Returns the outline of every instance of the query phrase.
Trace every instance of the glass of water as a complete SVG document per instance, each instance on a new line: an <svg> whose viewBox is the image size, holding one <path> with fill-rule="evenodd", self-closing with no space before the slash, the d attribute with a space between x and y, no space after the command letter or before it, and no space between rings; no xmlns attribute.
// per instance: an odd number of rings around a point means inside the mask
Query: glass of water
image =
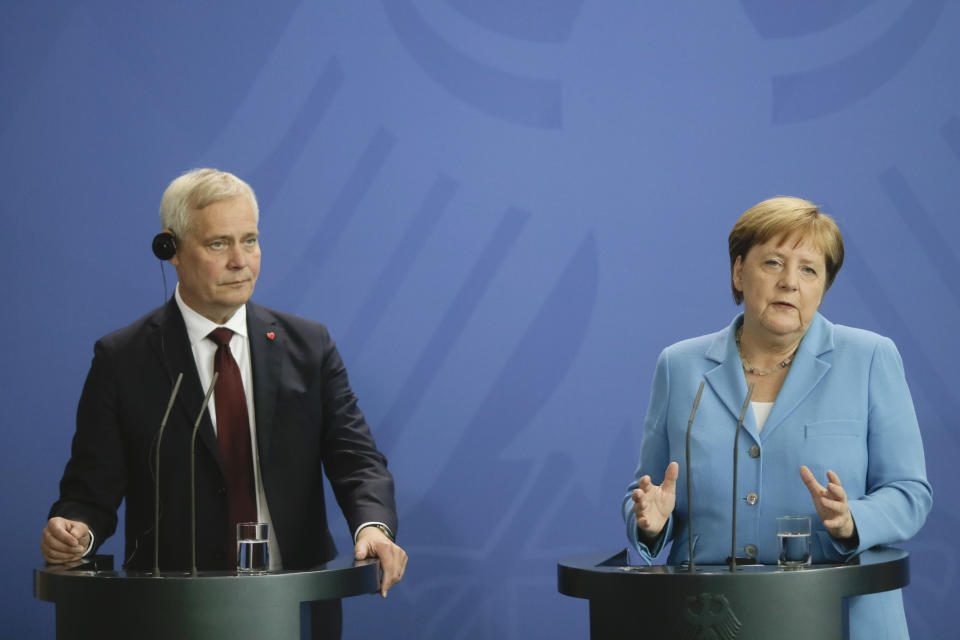
<svg viewBox="0 0 960 640"><path fill-rule="evenodd" d="M780 567L791 569L802 568L811 565L811 520L809 516L784 516L777 519L778 553L778 563Z"/></svg>
<svg viewBox="0 0 960 640"><path fill-rule="evenodd" d="M238 572L247 573L261 573L269 570L269 552L268 548L269 534L269 524L257 522L237 523L237 559L236 566Z"/></svg>

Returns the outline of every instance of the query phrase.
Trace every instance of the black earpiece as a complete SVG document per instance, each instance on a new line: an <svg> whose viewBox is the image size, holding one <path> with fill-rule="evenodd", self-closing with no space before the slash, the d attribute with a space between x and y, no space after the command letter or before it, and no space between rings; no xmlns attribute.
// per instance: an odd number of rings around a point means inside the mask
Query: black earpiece
<svg viewBox="0 0 960 640"><path fill-rule="evenodd" d="M156 235L152 242L152 251L157 258L164 261L169 260L175 255L177 250L176 239L174 235L168 232L163 232Z"/></svg>

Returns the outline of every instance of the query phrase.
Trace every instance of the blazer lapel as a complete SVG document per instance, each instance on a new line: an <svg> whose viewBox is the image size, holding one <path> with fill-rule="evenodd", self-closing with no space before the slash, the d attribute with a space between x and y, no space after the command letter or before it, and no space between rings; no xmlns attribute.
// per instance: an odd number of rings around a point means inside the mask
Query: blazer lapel
<svg viewBox="0 0 960 640"><path fill-rule="evenodd" d="M831 367L830 363L820 357L834 349L833 334L833 325L817 312L802 340L786 378L764 427L763 434L764 440L781 424L816 387Z"/></svg>
<svg viewBox="0 0 960 640"><path fill-rule="evenodd" d="M185 325L175 300L171 299L163 309L151 340L154 349L166 369L172 385L179 373L183 372L183 378L176 403L187 429L191 431L201 408L206 390L202 388L192 351L188 339ZM198 431L198 439L211 453L222 471L223 467L219 447L209 414L205 410Z"/></svg>
<svg viewBox="0 0 960 640"><path fill-rule="evenodd" d="M716 363L715 367L707 371L704 376L710 386L731 414L735 421L739 419L747 393L746 382L736 345L734 334L742 319L742 314L737 316L727 329L718 333L704 355L707 359ZM743 421L743 428L756 439L758 435L754 413L748 408Z"/></svg>
<svg viewBox="0 0 960 640"><path fill-rule="evenodd" d="M273 432L273 423L279 385L282 355L285 351L286 337L278 331L276 318L263 308L253 303L247 303L247 320L252 367L256 429L261 465L267 460Z"/></svg>

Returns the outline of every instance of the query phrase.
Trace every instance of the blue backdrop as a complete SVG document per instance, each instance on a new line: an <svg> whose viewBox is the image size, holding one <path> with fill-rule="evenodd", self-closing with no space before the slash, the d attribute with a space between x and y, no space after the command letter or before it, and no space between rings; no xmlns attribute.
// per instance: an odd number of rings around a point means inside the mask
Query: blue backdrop
<svg viewBox="0 0 960 640"><path fill-rule="evenodd" d="M960 454L956 366L960 315L960 216L960 86L957 81L960 5L942 0L677 1L459 0L157 2L0 2L0 170L6 250L2 254L4 315L2 506L6 567L0 574L3 637L52 637L54 606L31 599L31 569L40 565L39 535L69 451L75 407L96 339L162 303L160 268L149 250L161 193L173 176L199 165L227 169L250 181L260 198L263 268L255 300L327 323L338 342L366 414L397 478L402 541L411 558L407 576L384 603L371 597L346 602L347 637L493 638L586 637L587 605L556 594L557 558L625 544L618 504L636 463L655 357L667 343L724 327L736 311L730 299L725 237L738 215L756 201L778 194L799 195L824 205L844 229L849 257L822 309L829 319L891 336L902 353L919 415L936 502L925 528L910 544L913 582L905 594L913 638L950 638L956 628L958 502L954 469ZM333 524L341 550L350 550L349 534L341 519ZM122 555L118 537L104 551Z"/></svg>

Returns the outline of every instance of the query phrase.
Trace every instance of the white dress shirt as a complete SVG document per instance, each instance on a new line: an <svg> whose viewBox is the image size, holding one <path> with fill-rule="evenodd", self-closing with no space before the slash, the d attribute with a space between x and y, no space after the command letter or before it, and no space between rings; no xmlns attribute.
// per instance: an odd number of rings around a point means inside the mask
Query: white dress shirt
<svg viewBox="0 0 960 640"><path fill-rule="evenodd" d="M249 419L258 520L269 524L270 535L268 543L270 571L283 568L275 529L272 522L263 486L258 454L252 380L252 369L249 338L246 320L246 306L241 306L225 324L219 326L192 309L182 300L178 285L175 291L175 299L185 323L189 341L202 387L206 391L212 381L214 370L214 358L218 345L207 336L215 329L222 326L234 332L228 345L240 371ZM217 427L214 393L209 399L208 410L215 432Z"/></svg>
<svg viewBox="0 0 960 640"><path fill-rule="evenodd" d="M214 358L217 348L216 343L207 337L214 329L222 326L234 331L230 343L230 350L240 370L250 423L251 446L253 458L256 498L259 521L270 524L270 535L268 546L270 559L269 570L283 569L275 530L273 526L263 486L258 455L252 381L252 369L249 338L246 320L246 306L241 306L225 324L219 326L192 309L182 300L177 284L175 299L183 317L202 388L206 391L212 379L214 370ZM376 526L384 528L392 539L394 534L386 524L379 522L364 522L357 527L353 535L354 543L362 529L368 526ZM216 427L215 393L210 398L208 409L215 433Z"/></svg>

